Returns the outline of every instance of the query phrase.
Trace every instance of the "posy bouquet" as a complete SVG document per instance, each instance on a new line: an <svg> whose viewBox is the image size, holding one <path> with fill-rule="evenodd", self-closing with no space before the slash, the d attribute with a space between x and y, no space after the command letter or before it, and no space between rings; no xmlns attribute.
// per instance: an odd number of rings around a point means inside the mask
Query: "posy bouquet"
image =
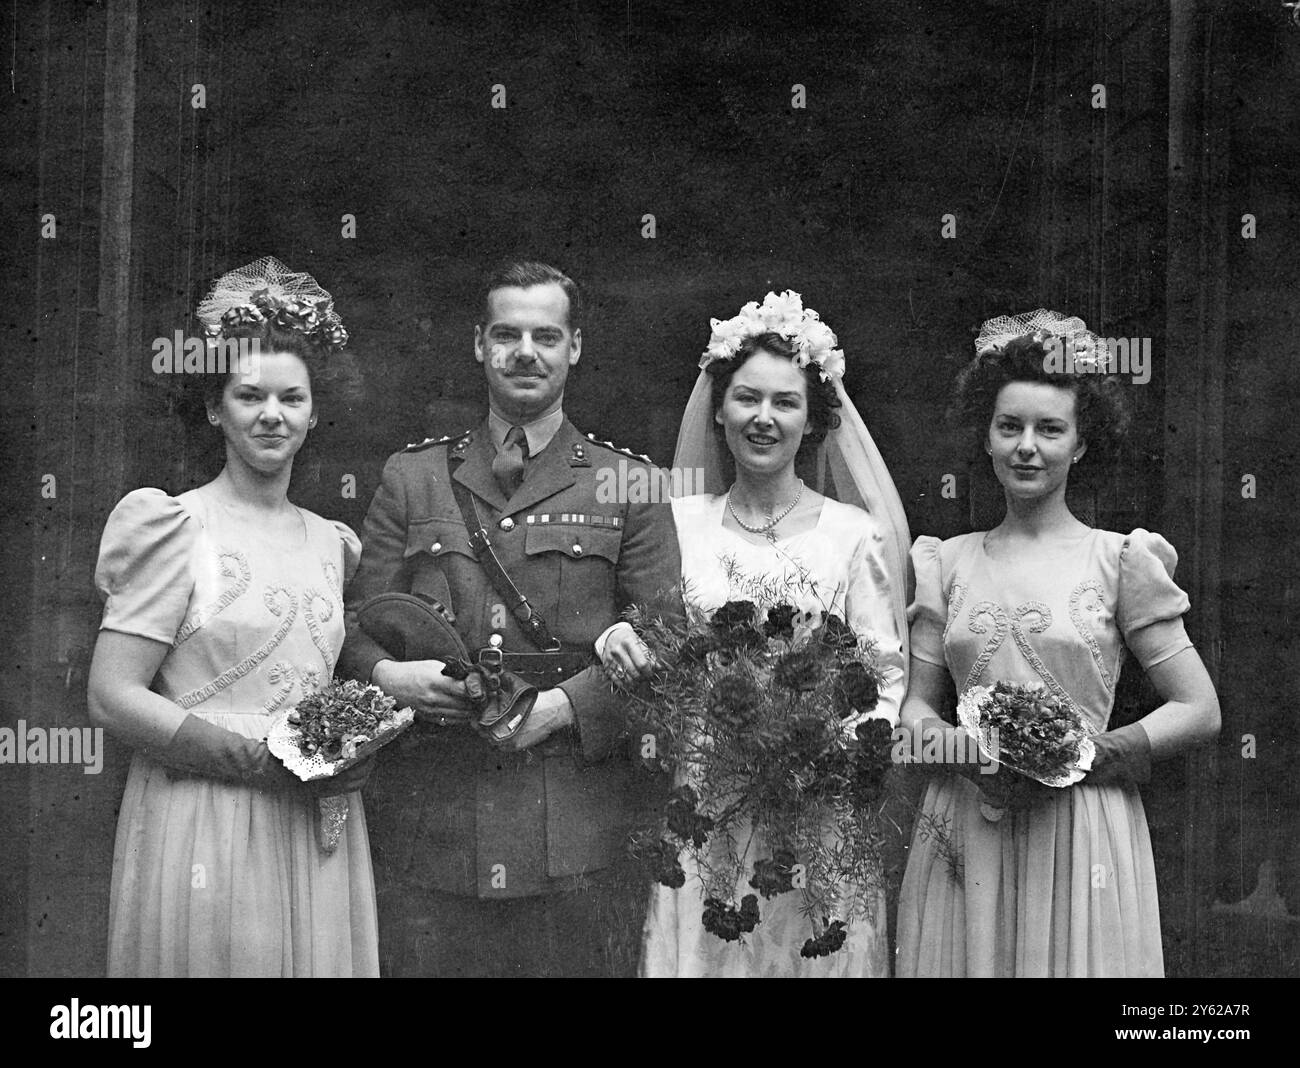
<svg viewBox="0 0 1300 1068"><path fill-rule="evenodd" d="M1087 729L1076 710L1044 686L999 681L990 687L970 687L958 700L957 714L960 725L977 740L980 750L986 757L1048 786L1065 787L1079 781L1091 767L1094 751Z"/></svg>
<svg viewBox="0 0 1300 1068"><path fill-rule="evenodd" d="M687 879L681 861L688 854L700 874L700 906L704 928L723 940L739 940L762 922L763 900L791 892L801 894L812 932L800 951L804 957L824 956L840 948L853 917L871 914L882 883L880 855L885 828L878 803L890 757L891 727L887 721L865 717L877 706L879 678L871 646L835 615L806 614L781 601L763 608L751 601L730 601L710 614L697 612L672 625L632 610L631 621L657 663L654 678L628 693L646 765L672 773L674 786L656 821L634 834L633 850L663 885L681 888Z"/></svg>
<svg viewBox="0 0 1300 1068"><path fill-rule="evenodd" d="M268 734L267 746L303 782L329 778L349 769L392 740L413 724L415 714L411 708L396 709L396 701L376 687L355 681L334 679L277 718ZM346 795L320 798L319 802L321 819L318 840L323 852L332 853L337 846L347 816L348 806Z"/></svg>

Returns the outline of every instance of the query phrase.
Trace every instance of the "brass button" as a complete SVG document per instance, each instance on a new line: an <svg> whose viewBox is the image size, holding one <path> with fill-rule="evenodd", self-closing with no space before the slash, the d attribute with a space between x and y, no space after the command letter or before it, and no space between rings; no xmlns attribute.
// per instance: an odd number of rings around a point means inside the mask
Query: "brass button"
<svg viewBox="0 0 1300 1068"><path fill-rule="evenodd" d="M577 542L575 542L572 547L572 550L575 556L583 556L583 548L581 544Z"/></svg>
<svg viewBox="0 0 1300 1068"><path fill-rule="evenodd" d="M498 633L494 633L489 636L488 643L491 648L500 648L503 643L503 637Z"/></svg>
<svg viewBox="0 0 1300 1068"><path fill-rule="evenodd" d="M513 530L515 526L515 522L511 517L506 517L501 519L499 525L500 529L507 532Z"/></svg>
<svg viewBox="0 0 1300 1068"><path fill-rule="evenodd" d="M434 541L430 547L430 553L439 553L442 547L441 542Z"/></svg>

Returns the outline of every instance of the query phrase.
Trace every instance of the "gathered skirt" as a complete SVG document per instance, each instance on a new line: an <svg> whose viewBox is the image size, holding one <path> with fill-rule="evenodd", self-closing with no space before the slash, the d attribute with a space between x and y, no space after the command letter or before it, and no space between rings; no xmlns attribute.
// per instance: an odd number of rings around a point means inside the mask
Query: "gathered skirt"
<svg viewBox="0 0 1300 1068"><path fill-rule="evenodd" d="M138 754L133 759L120 810L113 865L110 907L108 968L110 976L275 976L378 976L378 942L375 894L361 794L348 794L349 812L337 849L327 856L317 845L318 803L312 796L265 792L201 777L173 778L165 768ZM242 717L207 717L220 725L247 733Z"/></svg>
<svg viewBox="0 0 1300 1068"><path fill-rule="evenodd" d="M1164 963L1153 855L1143 805L1136 786L1076 786L1057 790L1027 810L1005 813L999 821L990 820L982 813L975 784L951 773L930 781L922 811L944 829L961 860L962 876L955 877L926 821L918 821L899 897L897 974L901 977L959 976L1040 977L1162 976Z"/></svg>

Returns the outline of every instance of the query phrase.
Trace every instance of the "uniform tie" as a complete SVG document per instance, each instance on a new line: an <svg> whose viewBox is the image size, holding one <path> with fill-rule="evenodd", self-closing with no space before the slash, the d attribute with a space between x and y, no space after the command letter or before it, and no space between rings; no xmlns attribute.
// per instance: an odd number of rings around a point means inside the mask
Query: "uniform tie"
<svg viewBox="0 0 1300 1068"><path fill-rule="evenodd" d="M526 435L522 427L513 425L509 430L502 446L498 451L492 463L492 471L495 479L504 496L508 499L512 496L522 482L528 450Z"/></svg>

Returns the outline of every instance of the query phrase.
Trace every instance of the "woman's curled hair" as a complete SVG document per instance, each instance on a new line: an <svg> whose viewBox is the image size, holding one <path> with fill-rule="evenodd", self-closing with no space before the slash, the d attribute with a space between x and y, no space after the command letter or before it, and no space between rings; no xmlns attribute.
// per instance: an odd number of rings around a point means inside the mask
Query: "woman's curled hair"
<svg viewBox="0 0 1300 1068"><path fill-rule="evenodd" d="M1050 369L1048 345L1031 335L1012 339L1000 350L980 354L958 374L950 416L955 423L969 432L977 448L982 450L986 441L998 394L1006 384L1014 382L1040 383L1071 390L1076 400L1076 422L1080 439L1088 445L1079 469L1105 467L1115 458L1131 424L1131 411L1124 383L1119 375L1101 371L1081 370L1070 372Z"/></svg>

